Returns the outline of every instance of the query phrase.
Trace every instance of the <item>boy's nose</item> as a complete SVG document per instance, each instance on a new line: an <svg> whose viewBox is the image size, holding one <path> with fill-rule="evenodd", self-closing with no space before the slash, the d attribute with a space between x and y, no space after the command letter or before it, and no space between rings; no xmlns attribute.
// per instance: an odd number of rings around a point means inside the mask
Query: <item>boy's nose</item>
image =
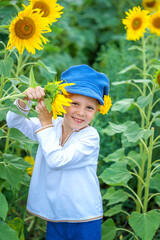
<svg viewBox="0 0 160 240"><path fill-rule="evenodd" d="M84 116L85 113L83 108L79 108L77 111L77 114L81 116Z"/></svg>

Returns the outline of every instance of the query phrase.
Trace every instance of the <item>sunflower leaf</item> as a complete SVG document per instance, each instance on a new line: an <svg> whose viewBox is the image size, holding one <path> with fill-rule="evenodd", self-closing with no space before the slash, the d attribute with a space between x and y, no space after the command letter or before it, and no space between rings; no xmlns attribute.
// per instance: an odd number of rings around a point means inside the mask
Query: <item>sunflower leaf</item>
<svg viewBox="0 0 160 240"><path fill-rule="evenodd" d="M36 88L37 84L35 80L33 69L34 68L31 68L29 76L30 83L30 87L35 88Z"/></svg>
<svg viewBox="0 0 160 240"><path fill-rule="evenodd" d="M44 101L45 104L47 109L49 112L50 113L52 109L52 99L50 98L46 98Z"/></svg>
<svg viewBox="0 0 160 240"><path fill-rule="evenodd" d="M136 234L144 240L152 240L155 233L158 228L160 219L159 214L156 210L152 210L148 212L143 214L136 212L132 212L132 213L129 219L129 223L131 227L132 227Z"/></svg>

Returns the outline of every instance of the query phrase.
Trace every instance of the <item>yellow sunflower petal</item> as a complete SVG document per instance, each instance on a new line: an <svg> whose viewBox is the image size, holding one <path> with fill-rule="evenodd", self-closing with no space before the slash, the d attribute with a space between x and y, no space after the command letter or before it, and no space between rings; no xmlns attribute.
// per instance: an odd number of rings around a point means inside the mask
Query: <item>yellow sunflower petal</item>
<svg viewBox="0 0 160 240"><path fill-rule="evenodd" d="M20 55L21 54L22 54L25 48L26 48L28 52L34 54L36 49L40 50L43 49L43 43L47 43L47 39L42 36L43 33L49 32L52 30L48 27L49 22L47 18L43 18L41 17L42 13L39 12L41 11L33 11L30 5L28 6L23 5L24 7L24 11L19 12L17 17L13 19L10 25L9 30L10 31L9 40L7 46L8 49L13 49L11 48L16 47Z"/></svg>
<svg viewBox="0 0 160 240"><path fill-rule="evenodd" d="M151 15L149 23L149 28L151 33L155 33L156 35L160 36L160 10L156 12Z"/></svg>
<svg viewBox="0 0 160 240"><path fill-rule="evenodd" d="M160 1L158 0L143 0L142 5L144 8L145 9L151 12L158 10L158 9L160 6Z"/></svg>
<svg viewBox="0 0 160 240"><path fill-rule="evenodd" d="M112 105L112 102L110 97L108 96L110 95L106 96L108 95L104 95L104 106L103 104L100 108L100 113L103 115L108 114L108 112L110 109Z"/></svg>
<svg viewBox="0 0 160 240"><path fill-rule="evenodd" d="M146 33L146 28L148 27L150 15L149 17L148 13L149 15L149 11L145 10L141 10L140 6L137 7L133 7L133 10L129 9L129 12L126 12L126 16L127 15L125 19L122 19L122 22L125 26L126 31L127 29L127 40L139 40L141 36L142 38L145 31Z"/></svg>
<svg viewBox="0 0 160 240"><path fill-rule="evenodd" d="M33 9L40 9L41 14L42 12L42 17L47 18L49 19L49 23L51 24L56 21L57 21L57 18L60 18L62 13L64 12L60 11L64 8L58 4L57 5L57 0L41 0L43 1L37 0L30 0L30 3Z"/></svg>
<svg viewBox="0 0 160 240"><path fill-rule="evenodd" d="M33 165L33 167L28 167L26 170L30 176L32 175L34 165L34 161L33 157L29 156L25 156L24 159L24 160L32 165Z"/></svg>

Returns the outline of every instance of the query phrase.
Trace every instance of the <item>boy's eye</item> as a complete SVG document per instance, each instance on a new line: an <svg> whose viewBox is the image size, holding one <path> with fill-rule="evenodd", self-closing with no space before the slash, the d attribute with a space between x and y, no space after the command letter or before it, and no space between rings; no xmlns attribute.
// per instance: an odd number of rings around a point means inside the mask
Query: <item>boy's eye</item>
<svg viewBox="0 0 160 240"><path fill-rule="evenodd" d="M88 106L89 111L90 110L94 110L94 108L90 106Z"/></svg>
<svg viewBox="0 0 160 240"><path fill-rule="evenodd" d="M75 102L72 102L72 105L76 105L75 106L79 104Z"/></svg>

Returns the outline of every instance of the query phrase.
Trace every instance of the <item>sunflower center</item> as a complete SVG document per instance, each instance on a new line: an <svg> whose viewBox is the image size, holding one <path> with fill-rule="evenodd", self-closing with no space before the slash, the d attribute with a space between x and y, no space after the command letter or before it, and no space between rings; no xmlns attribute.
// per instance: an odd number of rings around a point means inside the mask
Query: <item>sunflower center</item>
<svg viewBox="0 0 160 240"><path fill-rule="evenodd" d="M49 15L50 11L50 9L48 5L43 1L38 1L34 4L33 9L39 8L37 9L41 9L40 13L43 12L42 18L43 17L47 17Z"/></svg>
<svg viewBox="0 0 160 240"><path fill-rule="evenodd" d="M142 24L142 19L138 17L134 18L134 19L132 23L132 26L134 30L136 30L140 28Z"/></svg>
<svg viewBox="0 0 160 240"><path fill-rule="evenodd" d="M146 2L146 6L150 8L153 8L155 6L156 2L157 1L148 1L150 2Z"/></svg>
<svg viewBox="0 0 160 240"><path fill-rule="evenodd" d="M16 22L15 27L15 34L21 39L28 39L32 37L35 32L35 25L34 21L31 18L27 17L22 18L24 19L20 19Z"/></svg>
<svg viewBox="0 0 160 240"><path fill-rule="evenodd" d="M160 17L158 17L154 19L153 22L153 26L156 28L160 29Z"/></svg>

